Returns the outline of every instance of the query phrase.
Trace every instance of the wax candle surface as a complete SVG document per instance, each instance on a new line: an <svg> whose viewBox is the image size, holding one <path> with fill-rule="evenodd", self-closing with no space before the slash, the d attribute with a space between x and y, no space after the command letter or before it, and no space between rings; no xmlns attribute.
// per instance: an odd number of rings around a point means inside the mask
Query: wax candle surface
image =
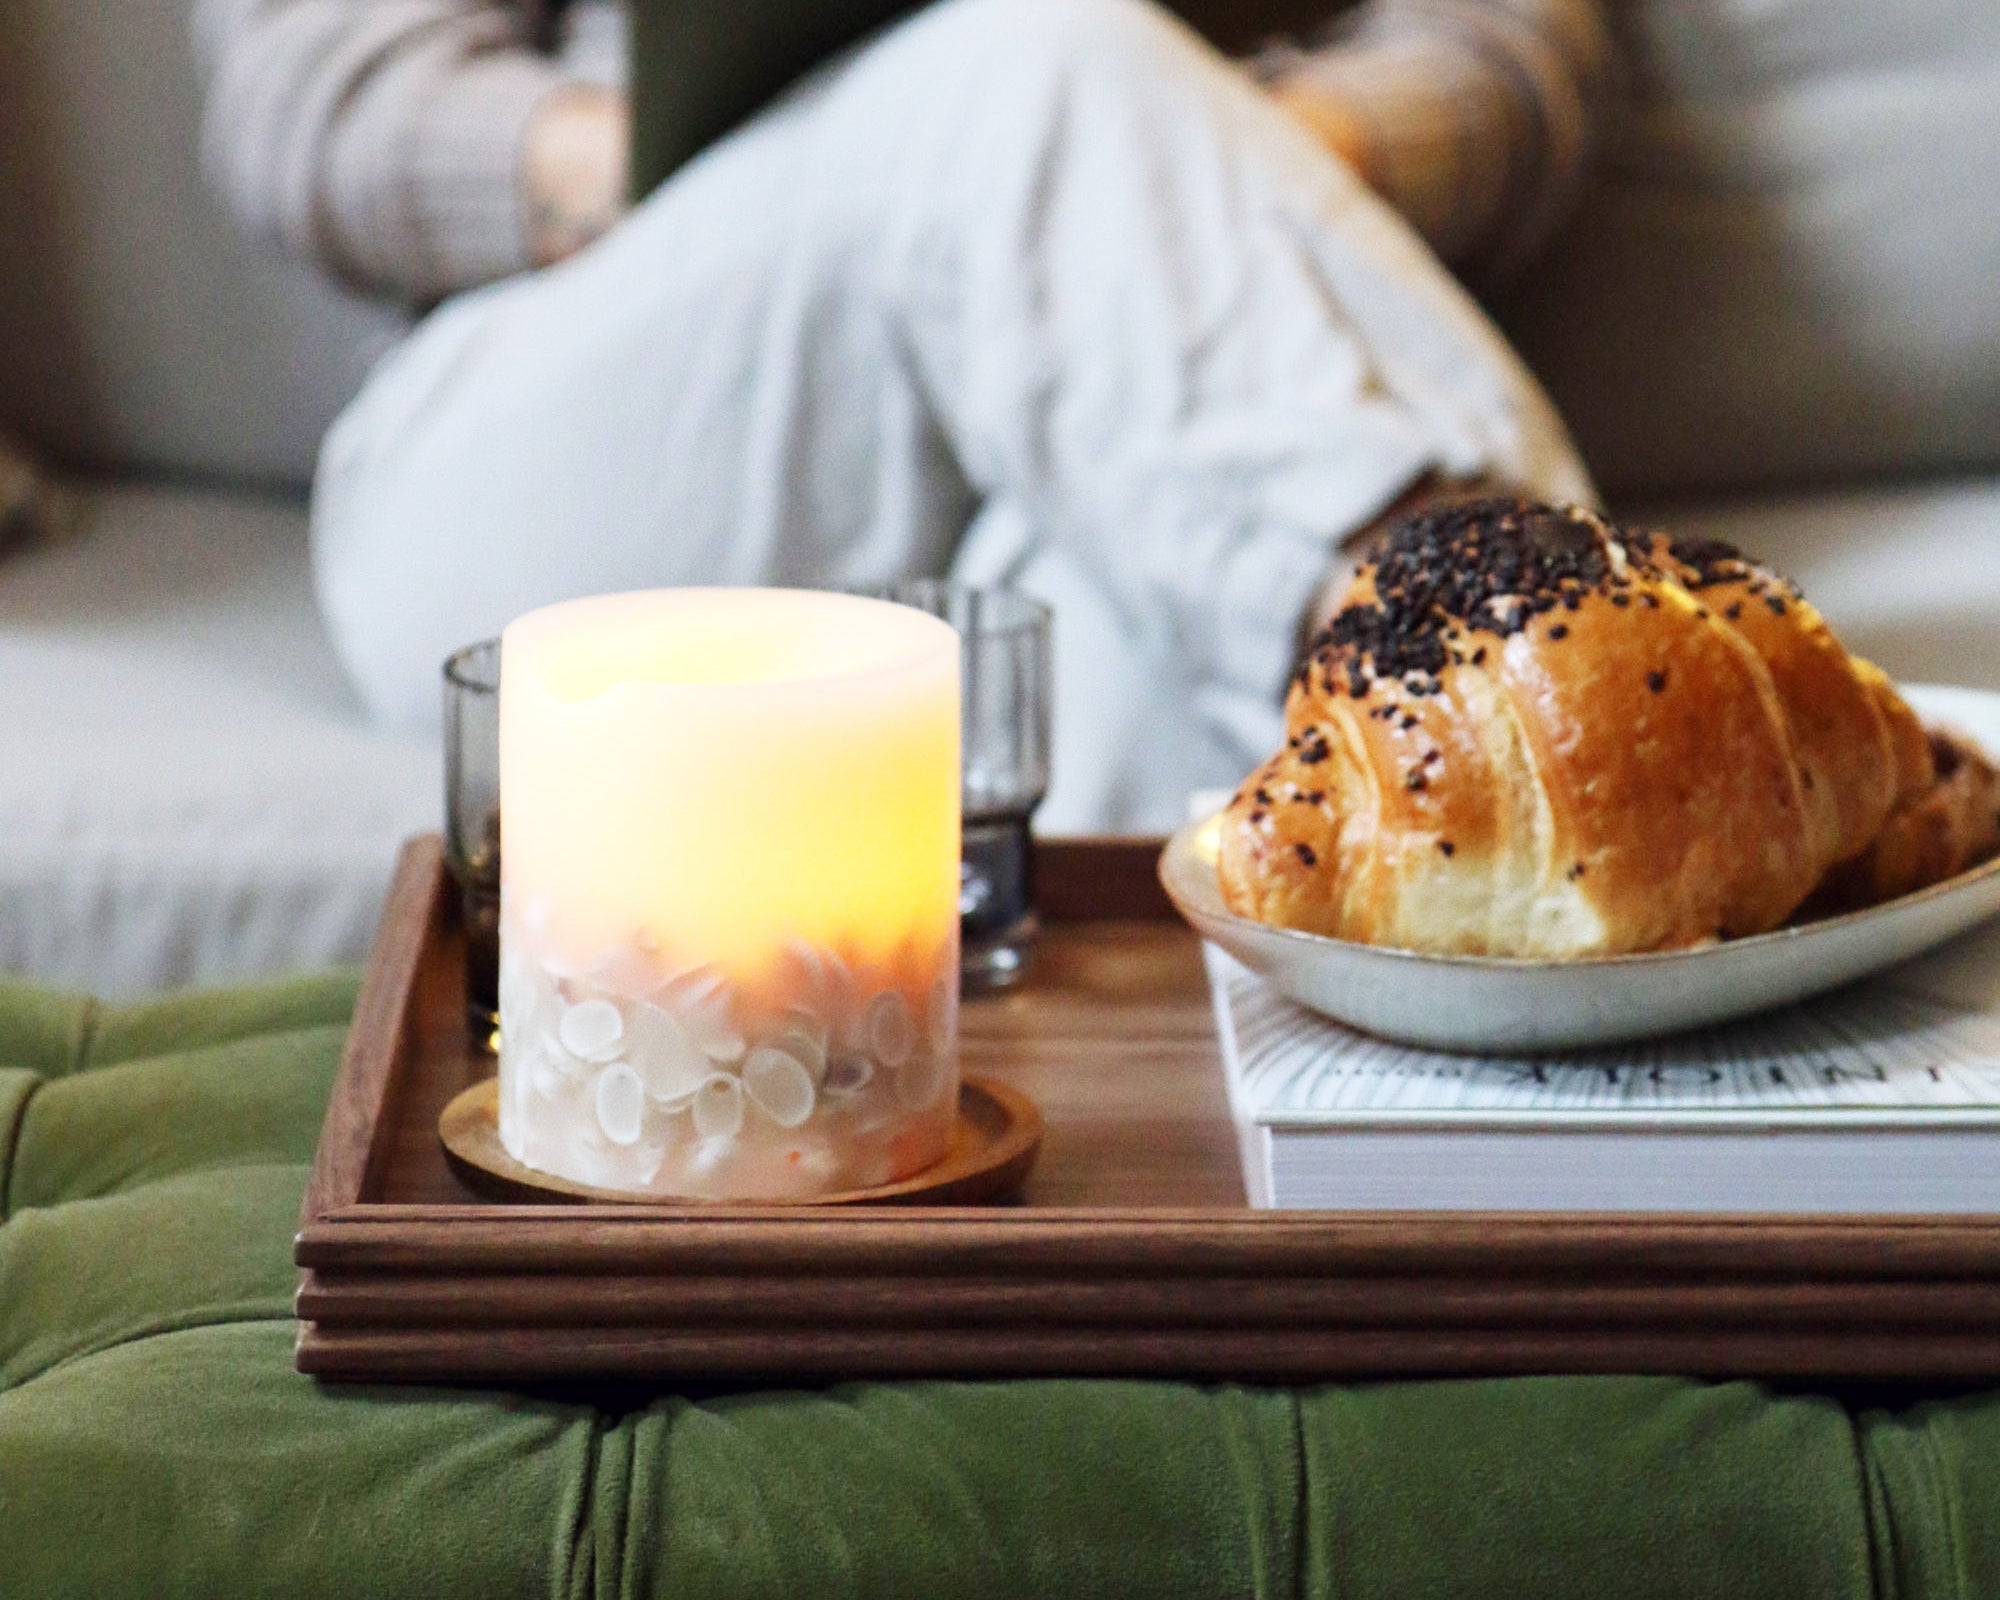
<svg viewBox="0 0 2000 1600"><path fill-rule="evenodd" d="M942 1157L955 1119L959 821L959 651L955 632L918 610L849 596L778 590L672 590L567 602L517 619L504 633L501 692L501 1138L529 1166L597 1186L665 1196L785 1200L896 1181Z"/></svg>

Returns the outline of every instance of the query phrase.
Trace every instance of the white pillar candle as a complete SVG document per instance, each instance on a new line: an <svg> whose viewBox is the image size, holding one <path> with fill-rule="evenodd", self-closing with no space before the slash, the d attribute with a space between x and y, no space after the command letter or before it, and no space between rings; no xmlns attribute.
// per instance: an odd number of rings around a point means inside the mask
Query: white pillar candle
<svg viewBox="0 0 2000 1600"><path fill-rule="evenodd" d="M777 590L664 590L578 600L522 616L504 631L500 709L502 847L500 1133L506 1150L529 1167L596 1186L662 1196L788 1201L901 1180L944 1156L955 1120L960 822L959 640L951 627L913 608L842 595Z"/></svg>

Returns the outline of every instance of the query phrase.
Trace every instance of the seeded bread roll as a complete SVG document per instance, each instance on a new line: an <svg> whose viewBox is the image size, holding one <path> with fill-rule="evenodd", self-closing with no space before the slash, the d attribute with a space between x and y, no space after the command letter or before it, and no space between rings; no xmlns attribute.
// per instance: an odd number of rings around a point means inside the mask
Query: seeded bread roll
<svg viewBox="0 0 2000 1600"><path fill-rule="evenodd" d="M1935 778L1931 785L1898 805L1865 851L1835 867L1813 895L1807 909L1814 915L1828 915L1864 908L1934 884L2000 852L2000 773L1973 744L1950 731L1933 731L1929 738Z"/></svg>
<svg viewBox="0 0 2000 1600"><path fill-rule="evenodd" d="M1836 864L1864 857L1889 821L1937 787L1936 761L1924 730L1880 670L1847 654L1795 587L1726 546L1622 533L1590 512L1491 499L1426 514L1401 527L1359 576L1289 692L1286 746L1244 784L1223 817L1219 873L1226 902L1240 915L1335 937L1433 952L1555 959L1665 949L1768 930L1786 921Z"/></svg>

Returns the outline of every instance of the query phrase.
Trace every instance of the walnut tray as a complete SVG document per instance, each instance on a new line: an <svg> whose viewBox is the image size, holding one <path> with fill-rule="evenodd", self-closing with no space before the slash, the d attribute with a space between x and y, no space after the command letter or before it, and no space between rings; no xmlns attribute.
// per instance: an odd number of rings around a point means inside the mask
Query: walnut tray
<svg viewBox="0 0 2000 1600"><path fill-rule="evenodd" d="M1156 886L1157 843L1072 841L1044 846L1037 867L1047 933L1033 977L1015 993L966 1005L962 1028L965 1072L1024 1091L1046 1119L1040 1156L1015 1202L972 1207L734 1208L493 1202L463 1184L448 1163L437 1132L444 1105L493 1070L463 1028L462 944L434 837L406 846L371 959L306 1194L296 1249L299 1370L339 1380L496 1382L590 1379L670 1383L998 1374L1182 1375L1289 1382L1344 1375L1614 1371L1929 1379L2000 1378L2000 1222L1973 1220L1257 1212L1247 1208L1198 945Z"/></svg>

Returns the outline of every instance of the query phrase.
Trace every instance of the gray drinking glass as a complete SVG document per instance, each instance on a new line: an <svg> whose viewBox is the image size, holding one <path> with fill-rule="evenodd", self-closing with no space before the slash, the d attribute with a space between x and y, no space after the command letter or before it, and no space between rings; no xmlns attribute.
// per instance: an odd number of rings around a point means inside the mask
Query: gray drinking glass
<svg viewBox="0 0 2000 1600"><path fill-rule="evenodd" d="M1032 814L1047 790L1050 774L1052 671L1051 611L1045 604L1013 590L961 586L938 579L914 579L871 591L882 597L929 612L954 626L962 640L962 734L961 987L968 994L1007 988L1027 975L1040 929L1033 903Z"/></svg>
<svg viewBox="0 0 2000 1600"><path fill-rule="evenodd" d="M497 1047L500 874L499 721L500 640L490 639L458 649L443 665L444 701L446 863L460 890L465 941L466 1016L474 1043L490 1051Z"/></svg>

